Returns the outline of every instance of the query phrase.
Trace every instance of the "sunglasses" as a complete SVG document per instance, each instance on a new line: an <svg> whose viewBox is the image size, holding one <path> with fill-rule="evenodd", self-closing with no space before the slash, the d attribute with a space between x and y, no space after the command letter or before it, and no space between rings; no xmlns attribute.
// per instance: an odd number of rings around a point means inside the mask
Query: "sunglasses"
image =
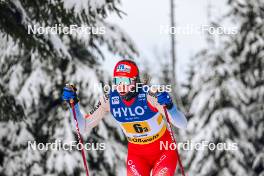
<svg viewBox="0 0 264 176"><path fill-rule="evenodd" d="M113 83L116 85L118 85L122 83L126 85L128 85L133 84L131 83L135 80L134 79L123 77L114 77L113 79Z"/></svg>

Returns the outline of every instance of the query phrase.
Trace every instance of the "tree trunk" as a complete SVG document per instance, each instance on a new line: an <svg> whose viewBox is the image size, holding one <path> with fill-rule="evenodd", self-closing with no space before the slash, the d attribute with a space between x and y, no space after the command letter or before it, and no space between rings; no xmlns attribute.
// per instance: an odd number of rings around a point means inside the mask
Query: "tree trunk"
<svg viewBox="0 0 264 176"><path fill-rule="evenodd" d="M177 104L180 109L184 110L184 107L181 99L179 95L180 95L180 92L177 79L176 68L177 59L176 50L176 44L175 35L173 32L170 34L171 42L171 51L172 67L171 74L172 94L174 102L175 104L175 100ZM175 24L174 1L175 0L170 0L170 26L172 28L176 26Z"/></svg>

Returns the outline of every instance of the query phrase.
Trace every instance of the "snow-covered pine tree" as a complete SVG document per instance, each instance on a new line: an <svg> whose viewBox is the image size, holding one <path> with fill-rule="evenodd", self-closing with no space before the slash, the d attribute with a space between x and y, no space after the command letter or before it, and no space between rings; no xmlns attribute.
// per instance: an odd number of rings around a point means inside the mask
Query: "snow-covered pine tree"
<svg viewBox="0 0 264 176"><path fill-rule="evenodd" d="M207 141L215 143L237 143L237 150L210 150L208 149L200 151L194 150L189 151L185 161L189 175L212 176L239 176L243 175L254 176L264 175L264 142L263 138L264 134L264 61L264 2L257 0L229 0L228 5L231 10L226 18L232 20L238 27L238 34L220 38L220 42L218 46L209 48L198 54L194 66L194 72L190 84L189 99L191 103L190 111L193 116L188 125L189 139L195 142Z"/></svg>
<svg viewBox="0 0 264 176"><path fill-rule="evenodd" d="M1 74L0 85L3 86L4 94L14 98L17 105L22 104L24 111L27 120L16 123L9 121L0 123L0 175L80 175L84 173L81 155L79 151L50 151L28 150L28 141L35 141L41 143L53 142L57 139L66 142L78 139L69 122L69 114L62 110L60 97L65 83L72 82L77 85L81 101L82 109L88 111L90 107L89 105L94 103L100 92L95 93L94 85L102 82L106 82L108 77L101 68L100 64L104 59L102 48L106 48L111 52L125 57L133 55L136 51L132 42L126 34L116 26L105 21L106 16L111 13L121 14L117 7L119 1L112 0L108 1L88 0L81 1L67 0L50 1L44 0L31 1L27 0L0 1L0 76ZM100 124L98 130L94 130L88 139L97 142L106 142L106 151L88 151L88 160L91 171L97 175L115 175L122 174L122 168L124 171L125 157L124 138L113 122L108 118ZM87 34L77 33L73 35L61 34L28 34L28 26L45 27L59 25L67 26L72 25L95 27L104 27L106 34ZM1 100L0 105L11 110L16 110L14 105L4 104ZM2 109L8 118L12 118L12 112ZM18 116L22 116L23 112L19 112Z"/></svg>
<svg viewBox="0 0 264 176"><path fill-rule="evenodd" d="M0 83L0 101L1 99L0 108L0 121L7 121L11 120L15 121L19 121L23 120L25 116L24 115L24 111L21 105L16 102L15 97L8 93ZM10 106L11 105L13 106Z"/></svg>

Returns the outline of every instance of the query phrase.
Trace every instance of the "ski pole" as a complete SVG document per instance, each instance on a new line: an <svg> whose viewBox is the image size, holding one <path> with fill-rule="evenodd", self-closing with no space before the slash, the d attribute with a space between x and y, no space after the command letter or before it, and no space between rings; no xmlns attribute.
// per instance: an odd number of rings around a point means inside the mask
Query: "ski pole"
<svg viewBox="0 0 264 176"><path fill-rule="evenodd" d="M82 144L82 149L81 151L84 165L86 173L86 176L89 176L89 173L87 163L85 154L83 146L83 140L81 136L78 123L77 119L76 114L74 103L74 100L72 99L70 99L70 105L72 109L74 118L76 125L76 130L79 142L80 143Z"/></svg>
<svg viewBox="0 0 264 176"><path fill-rule="evenodd" d="M170 133L171 138L173 142L174 144L175 142L176 148L176 154L178 159L181 172L182 175L185 176L184 168L182 164L180 156L178 151L177 144L176 140L173 134L172 127L170 120L168 116L168 112L167 111L166 106L163 106L163 108L165 115L168 125L168 129Z"/></svg>

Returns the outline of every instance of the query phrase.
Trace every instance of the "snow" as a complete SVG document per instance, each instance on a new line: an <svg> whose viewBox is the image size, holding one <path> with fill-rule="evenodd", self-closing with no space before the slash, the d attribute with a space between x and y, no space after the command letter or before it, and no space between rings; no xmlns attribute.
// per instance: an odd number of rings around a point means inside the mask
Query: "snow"
<svg viewBox="0 0 264 176"><path fill-rule="evenodd" d="M19 100L24 102L26 107L29 107L34 103L38 104L40 102L38 102L40 94L35 90L37 90L43 86L48 86L44 88L50 90L51 86L52 85L46 84L49 80L45 72L40 67L36 68L28 78L24 84L17 97L18 99Z"/></svg>
<svg viewBox="0 0 264 176"><path fill-rule="evenodd" d="M13 2L16 7L16 8L20 10L22 14L22 21L21 19L22 23L26 24L28 20L29 19L27 14L24 8L19 0L15 0L11 1Z"/></svg>
<svg viewBox="0 0 264 176"><path fill-rule="evenodd" d="M98 134L105 139L108 139L108 134L107 129L104 123L102 122L100 122L99 125Z"/></svg>
<svg viewBox="0 0 264 176"><path fill-rule="evenodd" d="M190 81L191 89L188 96L191 103L190 112L193 116L188 123L188 133L182 134L184 137L187 136L195 142L203 141L224 142L228 144L237 143L237 150L225 151L189 151L186 156L188 170L190 175L210 175L212 172L215 175L259 175L261 173L251 166L258 166L258 169L262 169L261 162L257 156L263 152L263 130L264 123L262 123L263 119L263 85L259 84L262 78L259 72L262 69L259 66L263 63L262 59L251 54L261 54L263 48L261 44L263 41L263 37L257 37L263 34L261 27L255 28L250 28L242 29L239 35L230 36L224 39L219 39L220 45L210 47L196 56L194 63L194 75ZM236 22L240 28L244 25L248 24L247 14L250 9L245 1L242 1L246 6L237 6L237 1L230 1L235 7L231 6L231 11L235 8L239 9L235 15L231 13L233 17L228 17L236 19ZM253 7L257 14L259 14L259 6L251 1ZM238 53L240 47L244 48Z"/></svg>
<svg viewBox="0 0 264 176"><path fill-rule="evenodd" d="M89 14L89 10L93 11L91 12L96 12L97 9L100 9L108 3L104 0L77 0L79 1L71 0L63 0L64 6L64 7L70 11L72 9L74 9L74 12L77 14L81 14L81 13L83 10L87 13L85 14ZM55 1L52 2L55 3Z"/></svg>
<svg viewBox="0 0 264 176"><path fill-rule="evenodd" d="M94 11L101 8L106 4L107 4L107 1L105 0L90 0L89 3L91 10Z"/></svg>
<svg viewBox="0 0 264 176"><path fill-rule="evenodd" d="M58 36L59 35L51 34L48 36L46 36L48 40L49 38L53 45L54 50L55 49L56 50L60 57L67 56L65 57L71 58L71 56L68 51L68 49L62 41Z"/></svg>
<svg viewBox="0 0 264 176"><path fill-rule="evenodd" d="M39 165L36 163L34 163L31 169L31 173L30 171L31 175L29 176L40 175L43 173L43 168Z"/></svg>
<svg viewBox="0 0 264 176"><path fill-rule="evenodd" d="M16 143L14 143L18 146L27 144L27 142L34 139L31 133L26 129L26 125L24 124L20 124L24 126L20 127L20 130L18 136L16 136L17 140L16 138Z"/></svg>

